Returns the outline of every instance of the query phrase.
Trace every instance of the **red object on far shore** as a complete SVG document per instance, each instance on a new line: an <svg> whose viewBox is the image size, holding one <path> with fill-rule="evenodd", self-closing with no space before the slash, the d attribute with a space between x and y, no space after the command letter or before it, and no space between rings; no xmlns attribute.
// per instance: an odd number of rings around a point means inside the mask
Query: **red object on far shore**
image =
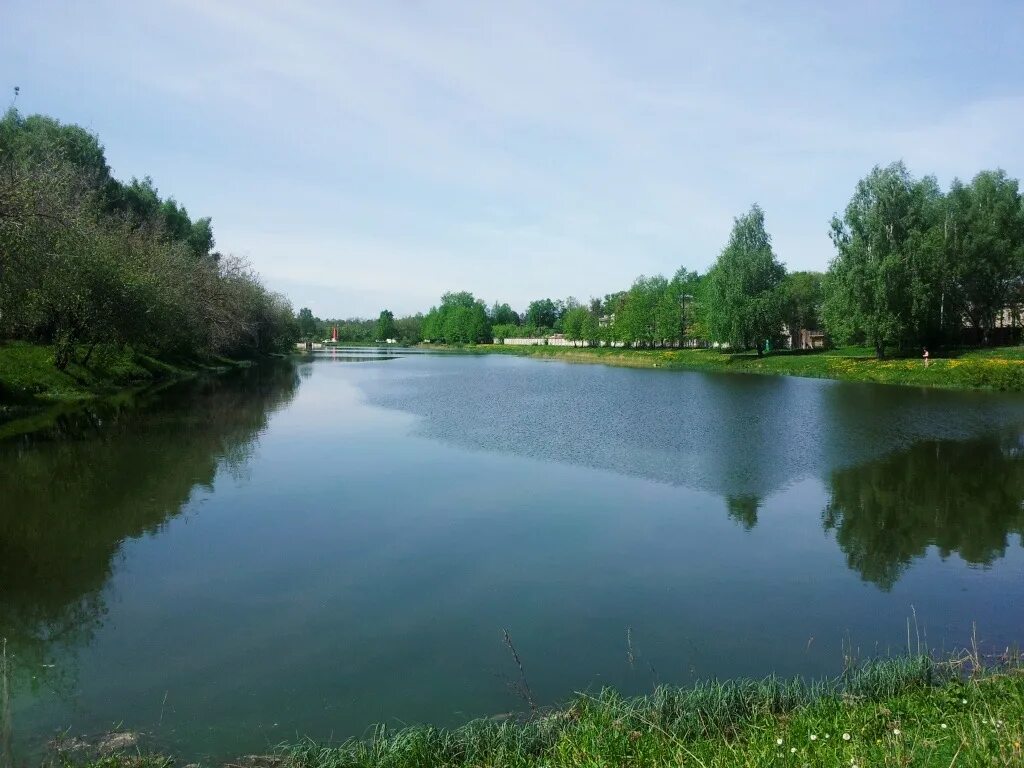
<svg viewBox="0 0 1024 768"><path fill-rule="evenodd" d="M337 328L336 326L332 326L332 342L337 342L338 339Z"/></svg>

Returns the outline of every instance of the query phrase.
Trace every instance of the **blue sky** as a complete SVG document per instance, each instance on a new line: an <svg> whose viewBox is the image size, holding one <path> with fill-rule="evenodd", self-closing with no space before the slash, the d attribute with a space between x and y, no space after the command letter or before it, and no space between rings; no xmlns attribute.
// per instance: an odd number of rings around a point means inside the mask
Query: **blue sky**
<svg viewBox="0 0 1024 768"><path fill-rule="evenodd" d="M322 316L375 315L385 305L400 314L429 308L446 289L463 289L522 308L531 298L602 295L628 286L637 275L706 268L722 249L735 215L760 202L778 254L790 269L824 269L831 255L827 220L847 203L854 185L872 166L903 158L915 174L934 173L942 184L996 166L1019 178L1024 168L1024 3L939 3L425 2L213 2L62 2L3 0L0 9L0 86L21 86L18 108L81 124L101 135L111 166L119 177L148 174L195 215L212 215L219 249L247 257L269 285Z"/></svg>

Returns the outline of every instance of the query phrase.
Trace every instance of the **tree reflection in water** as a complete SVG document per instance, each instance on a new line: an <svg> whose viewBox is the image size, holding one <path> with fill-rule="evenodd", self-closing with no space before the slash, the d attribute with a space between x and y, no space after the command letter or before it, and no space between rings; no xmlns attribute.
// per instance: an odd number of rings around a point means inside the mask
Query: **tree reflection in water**
<svg viewBox="0 0 1024 768"><path fill-rule="evenodd" d="M240 471L246 464L271 413L292 399L300 380L292 363L273 363L167 390L147 403L105 405L60 416L43 431L0 443L0 486L3 490L0 524L0 637L6 638L7 684L13 694L20 689L68 691L74 682L73 651L89 642L106 615L104 591L125 540L155 532L183 510L197 488L211 486L218 470ZM4 706L4 723L9 725L9 707ZM5 759L10 760L9 742L4 744Z"/></svg>
<svg viewBox="0 0 1024 768"><path fill-rule="evenodd" d="M914 559L924 556L929 546L935 546L944 559L955 552L970 565L989 565L1005 554L1010 534L1024 535L1024 461L1019 440L990 438L964 441L923 441L906 450L880 460L832 472L827 481L830 498L822 516L825 530L833 530L850 567L865 579L889 591Z"/></svg>

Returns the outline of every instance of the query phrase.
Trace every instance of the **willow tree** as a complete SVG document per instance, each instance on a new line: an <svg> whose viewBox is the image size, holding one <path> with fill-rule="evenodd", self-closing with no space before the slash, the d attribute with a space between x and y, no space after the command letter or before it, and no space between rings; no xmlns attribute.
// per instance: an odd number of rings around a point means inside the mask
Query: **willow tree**
<svg viewBox="0 0 1024 768"><path fill-rule="evenodd" d="M772 250L771 239L765 228L764 211L755 203L747 214L736 218L728 243L707 276L702 305L707 332L717 341L729 343L731 347L741 349L755 348L760 356L765 342L779 336L784 318L780 287L785 277L785 269Z"/></svg>

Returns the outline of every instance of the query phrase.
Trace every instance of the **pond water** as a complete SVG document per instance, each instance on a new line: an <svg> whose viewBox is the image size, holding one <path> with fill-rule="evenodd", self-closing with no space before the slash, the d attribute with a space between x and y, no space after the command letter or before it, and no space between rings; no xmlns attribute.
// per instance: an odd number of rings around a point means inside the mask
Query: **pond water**
<svg viewBox="0 0 1024 768"><path fill-rule="evenodd" d="M493 356L430 355L348 350L172 388L143 401L64 416L42 433L0 442L0 636L6 637L11 694L9 748L23 761L58 731L87 736L118 727L143 731L159 746L190 759L256 752L297 735L343 740L378 722L451 724L527 708L514 689L520 676L502 634L507 629L524 664L532 695L541 706L610 684L629 694L714 676L838 673L845 655L874 656L920 647L942 652L969 644L974 625L982 645L996 651L1024 636L1024 398L787 378L636 370Z"/></svg>

